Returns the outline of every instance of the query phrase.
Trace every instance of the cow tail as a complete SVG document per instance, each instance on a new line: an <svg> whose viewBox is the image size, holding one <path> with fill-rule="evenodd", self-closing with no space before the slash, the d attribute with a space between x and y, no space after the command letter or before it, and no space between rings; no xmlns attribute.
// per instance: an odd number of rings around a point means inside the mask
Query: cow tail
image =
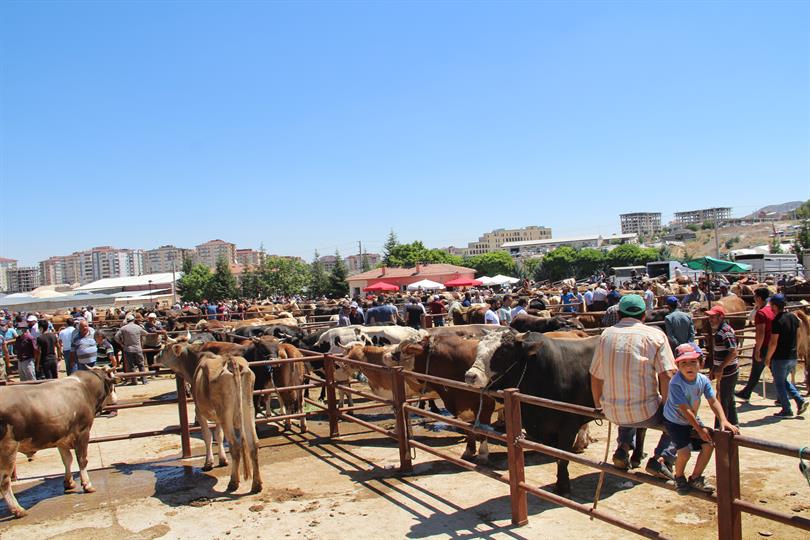
<svg viewBox="0 0 810 540"><path fill-rule="evenodd" d="M6 436L7 430L8 430L6 421L2 420L0 420L0 439L2 439Z"/></svg>
<svg viewBox="0 0 810 540"><path fill-rule="evenodd" d="M240 458L243 464L243 479L247 480L250 476L250 465L247 454L245 440L246 440L245 431L245 424L244 403L242 388L242 373L240 366L236 357L229 357L231 370L234 376L236 384L236 392L238 399L237 417L235 423L239 431L241 455Z"/></svg>

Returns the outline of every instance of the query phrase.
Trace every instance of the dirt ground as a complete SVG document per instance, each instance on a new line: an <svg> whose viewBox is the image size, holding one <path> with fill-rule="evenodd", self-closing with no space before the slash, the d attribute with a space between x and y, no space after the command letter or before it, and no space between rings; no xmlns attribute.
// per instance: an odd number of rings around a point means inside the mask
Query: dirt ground
<svg viewBox="0 0 810 540"><path fill-rule="evenodd" d="M176 435L94 444L90 450L90 473L97 492L63 494L61 462L56 449L41 451L30 463L20 453L14 490L29 516L12 520L4 503L0 503L0 538L72 540L186 538L205 539L291 537L311 539L444 538L585 538L616 539L631 536L625 531L529 496L529 525L520 528L511 526L508 486L477 473L461 469L417 450L414 474L398 475L398 452L395 442L351 424L341 423L342 438L330 441L325 418L309 421L310 433L284 432L274 427L260 427L263 493L248 495L249 481L234 494L226 493L227 467L201 472L203 444L199 436L192 440L193 459L179 460L180 440ZM715 509L711 503L607 475L598 507L674 538L716 538ZM741 448L742 497L798 516L810 517L810 488L798 471L798 460ZM742 433L767 440L810 446L810 423L804 418L775 420L774 387L769 384L767 400L755 393L751 404L739 406ZM178 422L176 405L124 410L115 418L97 417L93 436L161 428ZM743 538L807 538L798 530L743 514ZM173 398L174 381L162 378L147 385L119 389L120 402L151 397ZM570 465L575 501L591 504L599 474L580 465ZM458 456L463 450L462 435L448 430L434 431L418 424L414 435ZM527 454L527 480L550 490L555 478L555 464L539 455ZM603 458L608 426L591 426L598 440L585 451L591 459ZM505 447L492 445L492 467L503 472L507 467ZM358 416L392 428L392 417L381 410ZM649 453L657 442L657 433L650 431L645 445ZM704 422L711 419L707 406L703 409ZM706 476L715 478L712 464Z"/></svg>

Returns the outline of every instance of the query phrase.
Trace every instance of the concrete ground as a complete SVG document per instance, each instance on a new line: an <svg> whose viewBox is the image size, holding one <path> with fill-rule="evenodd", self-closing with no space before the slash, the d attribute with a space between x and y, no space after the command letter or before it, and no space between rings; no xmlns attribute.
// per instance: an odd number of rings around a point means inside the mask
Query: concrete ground
<svg viewBox="0 0 810 540"><path fill-rule="evenodd" d="M193 459L179 460L180 438L174 435L90 445L90 474L98 492L63 494L61 461L55 449L39 452L30 463L19 454L18 480L13 487L21 504L30 511L27 517L13 521L4 504L0 503L0 538L69 540L183 538L208 539L278 537L301 537L309 539L448 538L557 538L598 537L602 539L628 538L625 531L530 496L528 526L511 527L508 486L417 450L414 473L403 477L397 473L398 453L395 442L351 424L341 423L342 439L328 440L328 426L323 419L310 421L310 433L283 432L274 427L261 427L260 463L265 488L261 494L248 495L249 481L234 494L226 493L228 468L201 472L203 445L198 437L192 440ZM676 538L716 538L715 507L710 503L607 475L598 508ZM799 516L810 517L810 488L797 470L798 459L741 449L742 498ZM810 446L810 424L803 418L784 420L773 419L773 386L768 399L757 396L739 409L743 434L769 440ZM178 422L176 404L124 410L115 418L97 417L93 436L155 429ZM744 515L743 538L807 538L800 530ZM591 504L599 474L574 463L570 467L575 501ZM120 401L173 396L174 381L161 378L145 386L119 388ZM462 436L450 431L433 431L417 425L414 435L456 456L463 451ZM532 484L549 488L554 484L555 464L541 456L527 453L527 478ZM590 458L601 459L604 455L607 426L591 426L598 440L585 451ZM492 445L491 452L494 469L506 469L506 448ZM375 410L360 417L391 427L392 417ZM658 435L650 431L646 445L649 452L654 446ZM704 422L712 419L704 406ZM714 476L712 464L707 475Z"/></svg>

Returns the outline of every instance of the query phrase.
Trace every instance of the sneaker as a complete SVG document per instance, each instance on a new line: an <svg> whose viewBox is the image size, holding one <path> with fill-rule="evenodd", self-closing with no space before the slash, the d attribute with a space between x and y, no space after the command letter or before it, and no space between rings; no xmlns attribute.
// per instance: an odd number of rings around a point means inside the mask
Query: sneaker
<svg viewBox="0 0 810 540"><path fill-rule="evenodd" d="M689 480L688 484L690 488L695 490L710 494L715 491L715 487L707 482L704 476L699 476Z"/></svg>
<svg viewBox="0 0 810 540"><path fill-rule="evenodd" d="M792 412L792 411L783 409L772 416L776 417L780 417L791 418L794 416Z"/></svg>
<svg viewBox="0 0 810 540"><path fill-rule="evenodd" d="M645 468L645 471L653 476L666 480L676 480L667 463L662 464L654 457L649 460Z"/></svg>
<svg viewBox="0 0 810 540"><path fill-rule="evenodd" d="M684 476L679 476L675 478L676 491L680 495L687 495L691 490L691 485Z"/></svg>
<svg viewBox="0 0 810 540"><path fill-rule="evenodd" d="M803 400L800 405L797 402L797 416L801 416L803 413L807 411L808 407L810 407L810 400Z"/></svg>
<svg viewBox="0 0 810 540"><path fill-rule="evenodd" d="M625 470L629 470L630 466L628 452L624 448L620 446L615 451L612 458L614 466L620 469Z"/></svg>

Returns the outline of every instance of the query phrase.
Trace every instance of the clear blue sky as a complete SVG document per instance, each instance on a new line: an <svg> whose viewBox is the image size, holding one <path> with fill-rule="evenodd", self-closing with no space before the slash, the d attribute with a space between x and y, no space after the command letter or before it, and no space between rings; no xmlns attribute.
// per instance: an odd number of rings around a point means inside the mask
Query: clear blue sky
<svg viewBox="0 0 810 540"><path fill-rule="evenodd" d="M226 2L5 2L0 7L0 169L3 197L0 254L27 263L97 245L150 248L167 243L188 247L213 238L311 259L312 251L353 253L358 239L377 252L392 227L403 241L422 239L430 247L463 246L488 229L536 224L552 227L555 236L617 231L620 211L662 211L666 219L675 211L723 204L740 216L766 204L810 198L810 2L410 2Z"/></svg>

